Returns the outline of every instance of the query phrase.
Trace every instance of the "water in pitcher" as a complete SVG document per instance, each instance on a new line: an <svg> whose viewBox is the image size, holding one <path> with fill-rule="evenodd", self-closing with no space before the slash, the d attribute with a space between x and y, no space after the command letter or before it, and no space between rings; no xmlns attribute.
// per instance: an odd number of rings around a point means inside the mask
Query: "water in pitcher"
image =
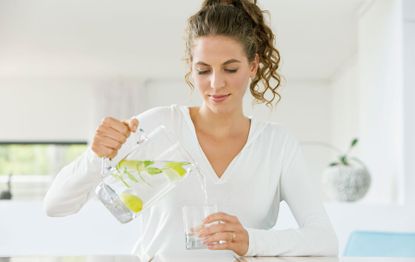
<svg viewBox="0 0 415 262"><path fill-rule="evenodd" d="M125 223L130 221L138 215L142 211L144 207L150 206L172 188L176 182L184 178L187 174L191 172L193 166L190 162L168 161L136 160L130 160L126 159L119 162L116 167L114 172L104 178L104 183L97 189L97 193L101 200L105 197L104 203L107 207L117 218L120 222Z"/></svg>

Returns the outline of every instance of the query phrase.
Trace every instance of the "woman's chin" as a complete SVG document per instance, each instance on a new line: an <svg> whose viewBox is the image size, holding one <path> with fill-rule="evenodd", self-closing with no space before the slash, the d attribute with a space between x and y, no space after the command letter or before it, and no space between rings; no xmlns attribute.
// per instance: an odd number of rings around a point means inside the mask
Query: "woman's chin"
<svg viewBox="0 0 415 262"><path fill-rule="evenodd" d="M222 104L208 102L209 103L206 103L208 109L212 112L216 114L226 114L231 113L236 110L235 106L233 106L229 104L221 103Z"/></svg>

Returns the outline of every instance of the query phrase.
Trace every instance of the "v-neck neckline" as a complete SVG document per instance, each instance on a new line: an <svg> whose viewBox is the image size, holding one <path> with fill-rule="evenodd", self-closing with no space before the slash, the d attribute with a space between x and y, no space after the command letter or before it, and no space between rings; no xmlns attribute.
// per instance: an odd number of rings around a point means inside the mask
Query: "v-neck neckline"
<svg viewBox="0 0 415 262"><path fill-rule="evenodd" d="M250 125L249 130L248 137L244 145L240 151L236 154L227 166L221 176L218 175L211 164L202 148L197 136L196 129L190 115L190 107L184 105L183 111L185 118L184 118L191 130L193 142L194 142L202 158L203 163L208 169L209 176L217 183L222 183L226 181L230 175L232 169L235 163L243 152L244 152L249 145L253 139L255 131L256 123L255 118L249 117L250 121Z"/></svg>

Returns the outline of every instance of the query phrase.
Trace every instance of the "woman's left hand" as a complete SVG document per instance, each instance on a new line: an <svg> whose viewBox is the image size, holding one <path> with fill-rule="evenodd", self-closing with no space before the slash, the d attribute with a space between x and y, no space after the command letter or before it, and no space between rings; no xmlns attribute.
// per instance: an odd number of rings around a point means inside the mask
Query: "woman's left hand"
<svg viewBox="0 0 415 262"><path fill-rule="evenodd" d="M240 256L246 255L249 245L249 236L247 231L242 225L237 217L222 212L218 212L210 215L203 221L205 226L199 232L199 236L207 247L212 250L232 250Z"/></svg>

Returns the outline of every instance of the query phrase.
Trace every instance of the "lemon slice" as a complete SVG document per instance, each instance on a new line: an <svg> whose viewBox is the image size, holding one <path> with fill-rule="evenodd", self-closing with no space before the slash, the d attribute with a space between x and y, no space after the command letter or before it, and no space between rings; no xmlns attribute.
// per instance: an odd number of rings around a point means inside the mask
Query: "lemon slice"
<svg viewBox="0 0 415 262"><path fill-rule="evenodd" d="M143 203L142 199L135 195L130 193L124 192L122 193L121 193L120 197L125 206L135 213L137 213L141 211L143 207Z"/></svg>
<svg viewBox="0 0 415 262"><path fill-rule="evenodd" d="M176 173L181 177L184 177L182 176L186 175L187 171L185 168L183 168L184 165L188 165L191 163L187 162L168 162L164 165L169 169L172 170Z"/></svg>
<svg viewBox="0 0 415 262"><path fill-rule="evenodd" d="M119 162L117 166L117 169L120 169L122 167L126 167L136 170L140 161L132 160L123 160Z"/></svg>

